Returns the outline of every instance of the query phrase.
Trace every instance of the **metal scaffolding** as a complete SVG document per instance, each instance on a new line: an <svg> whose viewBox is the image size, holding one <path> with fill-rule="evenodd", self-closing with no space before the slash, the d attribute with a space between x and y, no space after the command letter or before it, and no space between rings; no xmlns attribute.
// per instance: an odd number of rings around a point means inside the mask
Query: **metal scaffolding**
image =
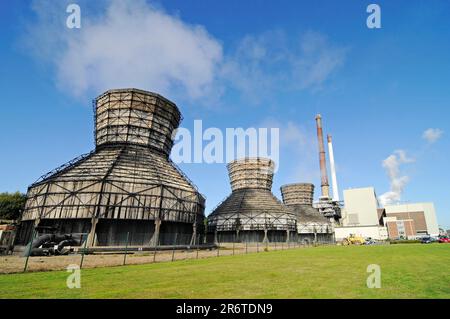
<svg viewBox="0 0 450 319"><path fill-rule="evenodd" d="M274 164L271 160L262 158L246 158L232 162L227 165L230 178L232 191L231 195L218 205L208 217L208 228L209 240L224 242L245 241L287 241L293 239L296 235L296 222L295 215L288 210L271 192Z"/></svg>
<svg viewBox="0 0 450 319"><path fill-rule="evenodd" d="M176 105L158 94L135 89L121 89L108 91L96 98L94 105L95 131L96 150L77 158L42 177L28 188L28 199L22 217L22 229L18 237L18 241L27 242L34 226L40 229L50 228L58 233L77 232L89 232L89 246L97 245L102 246L126 244L116 240L128 232L144 234L146 244L155 245L174 241L169 238L164 239L163 233L191 234L193 239L202 232L205 200L194 185L168 157L173 144L172 134L181 121L181 115Z"/></svg>
<svg viewBox="0 0 450 319"><path fill-rule="evenodd" d="M334 231L333 224L317 209L313 207L314 185L310 183L295 183L281 186L280 190L282 194L283 202L287 207L291 211L296 215L297 221L297 231L299 240L304 241L309 243L314 242L330 242L334 241Z"/></svg>

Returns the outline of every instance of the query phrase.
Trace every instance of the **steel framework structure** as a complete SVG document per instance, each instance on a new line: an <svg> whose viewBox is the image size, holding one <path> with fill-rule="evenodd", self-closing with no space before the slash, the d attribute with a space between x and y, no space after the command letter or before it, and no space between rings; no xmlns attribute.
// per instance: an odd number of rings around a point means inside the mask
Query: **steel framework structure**
<svg viewBox="0 0 450 319"><path fill-rule="evenodd" d="M214 209L208 217L208 232L215 241L227 242L236 241L281 241L288 240L296 234L296 222L295 215L288 210L271 192L274 164L271 160L262 158L247 158L231 162L227 166L231 183L232 193Z"/></svg>
<svg viewBox="0 0 450 319"><path fill-rule="evenodd" d="M155 93L134 89L108 90L94 100L95 133L96 149L90 153L79 157L44 175L28 189L26 206L22 216L22 230L18 240L27 241L34 226L51 226L58 232L89 232L89 246L125 245L121 240L127 232L144 234L146 243L153 245L169 243L173 245L173 239L161 237L164 233L177 234L191 234L191 242L202 232L205 200L194 185L168 157L173 144L172 134L181 121L181 114L174 103Z"/></svg>
<svg viewBox="0 0 450 319"><path fill-rule="evenodd" d="M287 207L291 211L297 216L297 232L300 240L307 241L332 241L334 232L333 225L319 210L313 207L314 185L310 183L296 183L280 186L283 202Z"/></svg>

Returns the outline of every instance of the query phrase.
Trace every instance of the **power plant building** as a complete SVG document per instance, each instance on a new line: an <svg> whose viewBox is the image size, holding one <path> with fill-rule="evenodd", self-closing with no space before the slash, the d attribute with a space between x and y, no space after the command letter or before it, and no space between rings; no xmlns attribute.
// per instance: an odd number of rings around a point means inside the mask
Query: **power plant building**
<svg viewBox="0 0 450 319"><path fill-rule="evenodd" d="M397 238L401 237L406 238L412 238L426 235L433 236L439 236L439 227L437 221L434 204L429 202L427 203L413 203L393 205L389 205L384 207L386 211L386 216L385 221L389 231L390 238Z"/></svg>
<svg viewBox="0 0 450 319"><path fill-rule="evenodd" d="M384 240L388 239L388 233L383 220L385 216L384 210L379 207L377 198L374 187L368 187L364 188L360 188L344 190L344 207L342 210L342 218L340 222L340 225L335 227L335 236L337 241L340 241L352 235L353 235L380 240Z"/></svg>
<svg viewBox="0 0 450 319"><path fill-rule="evenodd" d="M344 199L345 205L342 214L341 225L335 228L335 234L338 241L352 234L358 235L367 238L371 238L380 240L393 239L415 239L426 235L433 236L439 236L439 229L433 203L417 203L380 206L373 186L372 187L360 188L344 190Z"/></svg>
<svg viewBox="0 0 450 319"><path fill-rule="evenodd" d="M168 157L173 145L172 134L181 121L181 113L174 103L155 93L134 89L117 89L107 91L94 100L96 149L88 154L79 157L42 177L28 189L26 206L21 219L21 229L17 239L19 244L27 243L36 229L39 234L52 231L60 234L71 233L89 233L88 246L102 246L125 245L128 233L130 245L142 245L173 244L176 237L179 244L188 244L193 242L198 234L202 233L205 200L194 185L176 166Z"/></svg>

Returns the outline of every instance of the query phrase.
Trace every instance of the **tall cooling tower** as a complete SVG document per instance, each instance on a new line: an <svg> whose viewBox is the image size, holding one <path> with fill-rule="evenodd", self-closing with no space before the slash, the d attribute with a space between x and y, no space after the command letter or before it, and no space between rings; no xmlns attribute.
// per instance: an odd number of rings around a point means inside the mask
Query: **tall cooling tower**
<svg viewBox="0 0 450 319"><path fill-rule="evenodd" d="M108 91L95 99L95 135L96 149L90 153L79 157L42 177L28 189L26 206L22 216L22 225L17 243L27 243L35 228L40 234L45 232L64 233L89 233L89 246L125 245L127 236L131 245L173 244L176 237L179 244L192 242L202 230L204 217L204 198L189 179L183 174L169 158L169 154L173 145L172 134L181 121L180 111L174 103L155 93L134 89L117 89Z"/></svg>

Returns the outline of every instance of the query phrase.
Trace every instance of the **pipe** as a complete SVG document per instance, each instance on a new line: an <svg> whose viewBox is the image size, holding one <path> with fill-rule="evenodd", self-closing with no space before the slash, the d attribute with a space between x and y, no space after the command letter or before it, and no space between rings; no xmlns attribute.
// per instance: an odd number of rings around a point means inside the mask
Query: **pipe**
<svg viewBox="0 0 450 319"><path fill-rule="evenodd" d="M40 236L33 241L31 245L30 256L39 256L50 255L61 254L64 247L68 245L81 245L82 234L74 233L76 234L45 234ZM44 245L49 247L39 248ZM57 248L51 247L51 246L57 245ZM74 237L78 238L79 235L80 240L75 239Z"/></svg>
<svg viewBox="0 0 450 319"><path fill-rule="evenodd" d="M335 201L339 201L339 194L337 182L336 172L334 156L332 141L332 137L331 135L327 135L328 146L329 154L330 166L332 182L333 200Z"/></svg>
<svg viewBox="0 0 450 319"><path fill-rule="evenodd" d="M317 127L317 133L319 149L320 170L321 172L321 187L322 197L326 197L329 198L329 186L326 165L325 152L323 138L322 122L320 113L318 114L315 119L316 119Z"/></svg>

